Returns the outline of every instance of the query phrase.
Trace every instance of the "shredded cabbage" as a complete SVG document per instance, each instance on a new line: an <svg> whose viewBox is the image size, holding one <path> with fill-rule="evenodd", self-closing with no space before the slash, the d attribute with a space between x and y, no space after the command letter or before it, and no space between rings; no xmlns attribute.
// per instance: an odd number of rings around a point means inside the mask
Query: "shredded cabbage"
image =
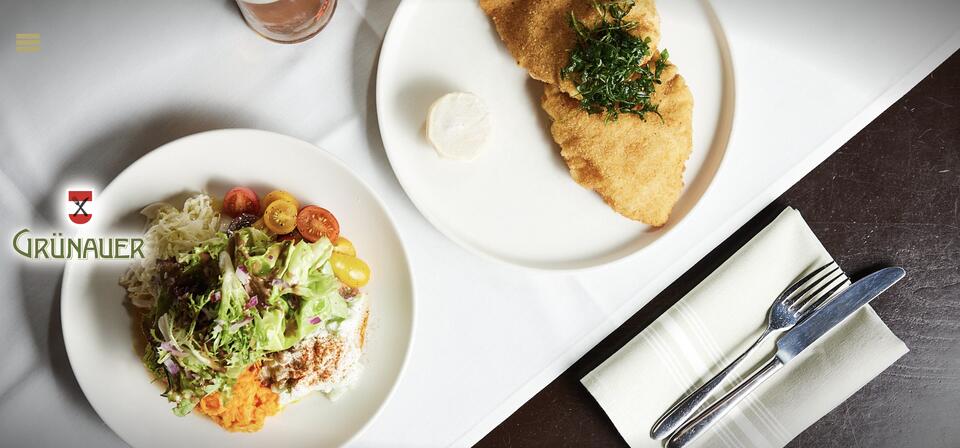
<svg viewBox="0 0 960 448"><path fill-rule="evenodd" d="M212 198L205 194L198 194L187 199L181 211L169 203L156 203L144 208L140 213L148 218L146 231L144 237L144 258L134 263L122 277L120 283L127 291L132 304L141 308L151 308L156 302L159 295L159 288L153 278L157 260L172 257L192 250L198 245L217 237L220 215L214 206Z"/></svg>

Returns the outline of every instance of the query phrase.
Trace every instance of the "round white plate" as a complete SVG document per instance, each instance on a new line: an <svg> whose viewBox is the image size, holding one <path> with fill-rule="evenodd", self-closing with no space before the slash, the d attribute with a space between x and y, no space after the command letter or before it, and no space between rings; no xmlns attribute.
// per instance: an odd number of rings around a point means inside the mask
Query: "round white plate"
<svg viewBox="0 0 960 448"><path fill-rule="evenodd" d="M206 132L176 140L144 156L121 173L104 191L95 193L91 211L93 218L85 235L141 235L144 221L137 211L155 201L170 200L179 206L187 195L202 190L221 197L232 185L248 185L261 194L276 188L288 190L305 204L312 203L326 207L337 215L343 232L354 242L361 257L372 267L372 278L366 289L372 302L364 362L366 368L357 386L333 403L319 392L286 407L279 415L268 418L263 430L255 434L229 433L201 415L175 416L139 359L133 340L133 322L123 304L124 292L117 282L127 262L76 260L65 268L61 297L62 327L67 353L78 382L95 411L123 440L136 447L187 447L200 446L263 447L334 446L344 444L369 424L389 397L405 365L414 325L414 296L411 272L400 237L383 203L366 184L330 154L306 142L270 132L237 129Z"/></svg>
<svg viewBox="0 0 960 448"><path fill-rule="evenodd" d="M377 106L380 129L391 165L409 197L430 222L449 238L482 255L524 266L545 269L575 269L600 265L621 259L651 244L687 215L711 182L723 156L731 128L733 109L733 78L723 33L708 5L697 0L658 1L662 24L662 42L691 88L695 100L693 151L685 173L686 187L666 226L656 229L622 217L606 206L598 195L574 183L549 133L549 119L539 105L543 87L514 62L476 0L410 0L402 2L392 21L382 49L377 78ZM492 114L493 133L486 152L473 162L458 162L440 159L424 136L424 124L428 106L443 94L454 91L475 92L487 102Z"/></svg>

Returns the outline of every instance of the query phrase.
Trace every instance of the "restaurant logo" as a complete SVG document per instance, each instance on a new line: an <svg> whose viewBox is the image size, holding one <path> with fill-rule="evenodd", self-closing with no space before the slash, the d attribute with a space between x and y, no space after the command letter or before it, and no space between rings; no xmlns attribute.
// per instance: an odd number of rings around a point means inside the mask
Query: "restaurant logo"
<svg viewBox="0 0 960 448"><path fill-rule="evenodd" d="M90 190L70 190L68 193L68 201L73 205L72 212L68 214L69 219L76 224L84 224L90 221L93 215L85 209L93 199L93 192Z"/></svg>
<svg viewBox="0 0 960 448"><path fill-rule="evenodd" d="M66 236L61 232L50 232L48 236L33 236L30 228L23 228L13 236L12 243L14 251L25 258L35 260L119 260L140 259L144 258L144 240L140 238L106 237L74 237Z"/></svg>
<svg viewBox="0 0 960 448"><path fill-rule="evenodd" d="M12 245L15 252L26 259L37 260L117 260L144 259L144 239L135 237L99 236L73 236L57 230L34 232L28 228L22 228L12 236ZM93 189L67 190L68 211L67 215L72 223L80 225L90 222L93 215L91 210L93 198Z"/></svg>

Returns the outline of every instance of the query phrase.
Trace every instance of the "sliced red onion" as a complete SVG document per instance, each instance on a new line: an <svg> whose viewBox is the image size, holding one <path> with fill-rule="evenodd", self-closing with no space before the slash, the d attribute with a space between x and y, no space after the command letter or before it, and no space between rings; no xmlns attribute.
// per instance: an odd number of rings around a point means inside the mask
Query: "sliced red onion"
<svg viewBox="0 0 960 448"><path fill-rule="evenodd" d="M271 285L275 287L287 288L291 287L289 283L279 278L276 278L271 281Z"/></svg>
<svg viewBox="0 0 960 448"><path fill-rule="evenodd" d="M175 356L180 357L184 356L185 353L177 348L175 345L169 342L165 341L160 344L161 349L166 351Z"/></svg>
<svg viewBox="0 0 960 448"><path fill-rule="evenodd" d="M169 358L163 362L164 365L167 370L170 374L175 375L179 373L180 369L178 365L174 362L172 358Z"/></svg>
<svg viewBox="0 0 960 448"><path fill-rule="evenodd" d="M315 325L316 325L322 322L322 320L319 316L315 316L309 320L309 323Z"/></svg>
<svg viewBox="0 0 960 448"><path fill-rule="evenodd" d="M244 265L237 266L236 273L237 277L241 283L241 284L245 286L249 284L250 278L249 274Z"/></svg>
<svg viewBox="0 0 960 448"><path fill-rule="evenodd" d="M258 296L256 295L252 295L248 301L245 306L245 309L253 308L253 307L257 306L258 302Z"/></svg>
<svg viewBox="0 0 960 448"><path fill-rule="evenodd" d="M214 303L218 302L221 298L221 292L218 290L214 292L211 297L211 302Z"/></svg>

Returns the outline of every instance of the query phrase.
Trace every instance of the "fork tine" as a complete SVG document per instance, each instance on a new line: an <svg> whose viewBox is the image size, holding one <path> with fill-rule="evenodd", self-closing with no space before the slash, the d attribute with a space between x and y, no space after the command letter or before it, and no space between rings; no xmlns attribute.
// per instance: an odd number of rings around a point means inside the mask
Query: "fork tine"
<svg viewBox="0 0 960 448"><path fill-rule="evenodd" d="M820 276L811 283L808 286L798 293L794 294L786 300L784 302L787 306L793 308L796 303L801 299L808 296L808 293L812 290L825 279L829 277L840 269L839 266L835 266L833 269Z"/></svg>
<svg viewBox="0 0 960 448"><path fill-rule="evenodd" d="M797 310L805 309L810 303L813 303L821 298L821 293L830 286L838 279L845 278L845 275L842 270L821 285L814 291L797 300L794 307Z"/></svg>
<svg viewBox="0 0 960 448"><path fill-rule="evenodd" d="M835 263L832 259L831 261L819 267L810 273L789 286L781 293L780 298L784 299L788 298L791 294L804 284L811 279L816 275L831 265Z"/></svg>
<svg viewBox="0 0 960 448"><path fill-rule="evenodd" d="M842 288L847 282L844 280L835 285L835 286L819 297L815 300L811 300L812 303L808 306L804 307L800 312L800 318L804 318L812 312L826 303L834 296L836 292Z"/></svg>

